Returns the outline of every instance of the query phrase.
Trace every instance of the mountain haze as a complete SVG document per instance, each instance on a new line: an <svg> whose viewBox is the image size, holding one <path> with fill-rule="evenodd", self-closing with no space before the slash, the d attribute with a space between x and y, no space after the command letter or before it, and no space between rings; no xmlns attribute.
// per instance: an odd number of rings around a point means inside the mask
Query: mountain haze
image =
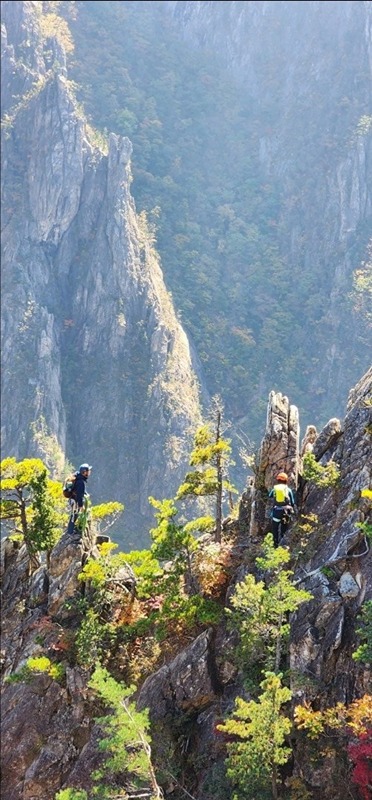
<svg viewBox="0 0 372 800"><path fill-rule="evenodd" d="M371 331L355 311L354 274L367 260L371 230L371 5L364 2L332 2L77 2L75 18L70 23L76 45L71 64L78 91L95 126L127 134L133 143L133 194L139 209L146 209L154 224L165 277L185 326L195 342L212 392L221 390L233 423L256 441L268 391L285 387L301 410L305 423L325 424L330 415L343 409L349 387L371 361Z"/></svg>

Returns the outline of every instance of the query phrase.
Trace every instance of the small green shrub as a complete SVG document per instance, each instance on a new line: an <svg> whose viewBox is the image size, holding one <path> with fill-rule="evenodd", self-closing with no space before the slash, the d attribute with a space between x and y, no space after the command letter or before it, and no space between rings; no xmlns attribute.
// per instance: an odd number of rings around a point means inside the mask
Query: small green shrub
<svg viewBox="0 0 372 800"><path fill-rule="evenodd" d="M103 642L107 626L100 621L98 613L92 608L89 608L85 616L82 621L76 636L75 643L77 654L77 662L85 668L93 667L102 655L103 651Z"/></svg>
<svg viewBox="0 0 372 800"><path fill-rule="evenodd" d="M334 571L332 567L323 566L322 568L321 566L320 572L326 577L331 579L335 577L335 575Z"/></svg>
<svg viewBox="0 0 372 800"><path fill-rule="evenodd" d="M361 616L362 624L356 631L359 636L363 641L352 655L352 658L356 661L364 663L372 663L372 599L364 603L361 610Z"/></svg>
<svg viewBox="0 0 372 800"><path fill-rule="evenodd" d="M40 656L38 657L30 657L22 668L17 672L10 676L6 679L8 683L23 682L30 682L36 675L44 673L48 674L53 680L61 680L64 676L64 667L60 664L53 664L47 656Z"/></svg>
<svg viewBox="0 0 372 800"><path fill-rule="evenodd" d="M332 459L324 466L317 462L313 453L305 453L303 460L303 478L321 488L329 488L334 487L338 484L340 476L340 468Z"/></svg>
<svg viewBox="0 0 372 800"><path fill-rule="evenodd" d="M68 789L63 789L58 792L55 796L55 800L88 800L88 796L86 791L78 789L70 788L66 788Z"/></svg>

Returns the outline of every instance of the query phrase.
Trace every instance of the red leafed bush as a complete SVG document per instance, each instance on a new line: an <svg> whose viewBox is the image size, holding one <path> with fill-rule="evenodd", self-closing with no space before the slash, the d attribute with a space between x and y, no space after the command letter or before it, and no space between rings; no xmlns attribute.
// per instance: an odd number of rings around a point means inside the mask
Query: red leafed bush
<svg viewBox="0 0 372 800"><path fill-rule="evenodd" d="M366 732L359 735L357 742L348 745L348 755L354 766L351 777L353 782L358 788L362 800L371 800L372 792L372 728L369 728Z"/></svg>

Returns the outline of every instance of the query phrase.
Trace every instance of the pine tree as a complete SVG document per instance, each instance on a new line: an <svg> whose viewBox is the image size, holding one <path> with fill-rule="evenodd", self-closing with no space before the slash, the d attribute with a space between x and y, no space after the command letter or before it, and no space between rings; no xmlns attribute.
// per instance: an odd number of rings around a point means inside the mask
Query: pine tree
<svg viewBox="0 0 372 800"><path fill-rule="evenodd" d="M27 548L32 569L38 568L38 551L49 551L57 540L59 535L58 525L60 521L60 515L55 508L55 493L60 491L60 483L48 480L46 467L40 459L25 459L18 463L14 457L3 459L0 466L1 479L0 484L1 497L0 512L0 519L10 524L12 532L22 535Z"/></svg>
<svg viewBox="0 0 372 800"><path fill-rule="evenodd" d="M296 610L300 604L310 599L312 595L308 591L296 589L291 580L293 572L286 568L291 556L284 547L274 548L272 533L268 533L263 542L263 557L257 558L256 563L266 576L267 585L264 580L257 581L252 574L248 574L244 580L237 585L235 593L231 600L232 610L228 610L231 627L240 632L240 641L239 650L242 663L246 665L253 662L263 662L264 668L278 671L284 646L288 638L290 627L288 615Z"/></svg>
<svg viewBox="0 0 372 800"><path fill-rule="evenodd" d="M48 487L47 469L45 468L40 474L36 474L30 481L29 486L32 496L32 515L29 526L27 538L25 539L29 552L35 554L40 551L46 551L48 559L50 552L60 537L60 530L58 526L59 518L54 508L51 496Z"/></svg>
<svg viewBox="0 0 372 800"><path fill-rule="evenodd" d="M101 768L94 777L106 791L103 796L109 798L118 796L117 788L122 786L124 777L128 778L136 790L143 789L146 785L150 785L152 800L163 797L157 782L151 759L151 755L148 710L138 711L134 702L131 698L135 690L134 686L126 687L115 680L106 669L97 664L89 684L111 712L97 720L102 728L104 735L100 742L100 749L106 754L106 758ZM129 793L124 796L131 797ZM139 791L134 791L137 796Z"/></svg>
<svg viewBox="0 0 372 800"><path fill-rule="evenodd" d="M199 524L201 529L205 529L214 522L215 528L215 542L221 542L222 528L222 513L224 492L236 493L236 489L232 485L228 478L228 466L233 463L230 458L231 449L229 440L223 438L223 406L220 398L216 395L212 401L211 420L199 428L194 438L194 447L190 459L190 465L195 469L186 474L184 483L179 487L176 497L177 501L186 497L198 497L215 496L215 518L202 518L193 521L194 528Z"/></svg>
<svg viewBox="0 0 372 800"><path fill-rule="evenodd" d="M157 501L150 496L149 501L156 510L157 527L152 529L150 533L152 540L151 552L154 558L164 565L161 576L157 578L157 585L164 597L163 611L165 615L175 613L178 608L179 615L185 599L185 585L192 594L193 592L192 563L192 554L197 550L197 542L192 533L187 530L186 526L175 521L178 511L173 500Z"/></svg>
<svg viewBox="0 0 372 800"><path fill-rule="evenodd" d="M285 764L291 755L291 748L285 745L285 741L292 728L290 719L281 713L281 706L291 699L291 691L281 685L281 675L266 671L265 678L260 685L263 691L256 702L252 700L248 702L241 698L236 698L235 709L231 718L217 728L236 740L227 743L228 757L226 763L228 776L237 790L233 795L233 800L264 800L270 796L270 784L271 786L271 795L274 800L278 797L277 782L278 766Z"/></svg>

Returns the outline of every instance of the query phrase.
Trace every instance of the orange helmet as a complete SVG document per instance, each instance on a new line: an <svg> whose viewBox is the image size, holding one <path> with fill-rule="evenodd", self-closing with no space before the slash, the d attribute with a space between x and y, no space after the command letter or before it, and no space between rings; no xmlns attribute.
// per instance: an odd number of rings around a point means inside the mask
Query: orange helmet
<svg viewBox="0 0 372 800"><path fill-rule="evenodd" d="M286 473L285 472L281 472L277 475L276 480L284 482L286 482L288 481L288 477Z"/></svg>

